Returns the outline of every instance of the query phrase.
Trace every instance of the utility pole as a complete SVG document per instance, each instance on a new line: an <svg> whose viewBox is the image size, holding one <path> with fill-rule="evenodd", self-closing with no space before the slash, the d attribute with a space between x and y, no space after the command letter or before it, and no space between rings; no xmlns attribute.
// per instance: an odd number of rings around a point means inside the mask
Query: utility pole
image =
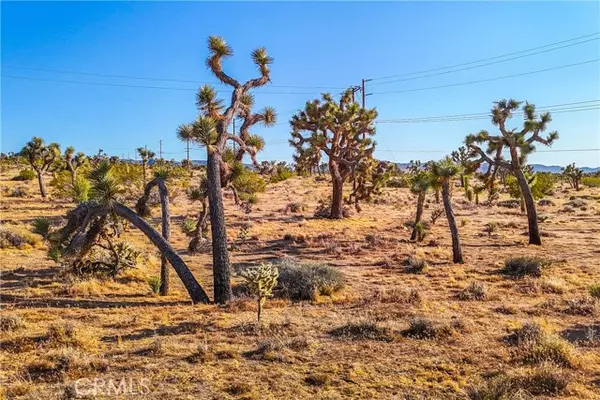
<svg viewBox="0 0 600 400"><path fill-rule="evenodd" d="M162 140L163 139L159 140L159 159L162 160Z"/></svg>
<svg viewBox="0 0 600 400"><path fill-rule="evenodd" d="M190 140L189 137L186 141L186 147L187 159L187 163L188 167L191 166L190 161Z"/></svg>
<svg viewBox="0 0 600 400"><path fill-rule="evenodd" d="M350 88L352 91L352 101L354 104L355 100L355 94L356 92L361 90L360 86L353 86Z"/></svg>
<svg viewBox="0 0 600 400"><path fill-rule="evenodd" d="M370 93L367 94L366 91L365 87L365 83L370 81L373 79L362 79L361 89L362 95L362 108L365 108L366 106L366 96L370 95Z"/></svg>

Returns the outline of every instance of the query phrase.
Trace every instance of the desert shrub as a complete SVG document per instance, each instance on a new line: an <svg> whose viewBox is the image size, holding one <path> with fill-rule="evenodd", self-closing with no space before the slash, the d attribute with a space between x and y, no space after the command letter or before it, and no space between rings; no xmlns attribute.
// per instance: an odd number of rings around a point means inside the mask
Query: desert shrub
<svg viewBox="0 0 600 400"><path fill-rule="evenodd" d="M471 282L468 286L459 293L458 297L462 300L485 300L487 296L487 286L482 282Z"/></svg>
<svg viewBox="0 0 600 400"><path fill-rule="evenodd" d="M97 340L89 335L84 331L75 327L71 322L62 322L50 325L44 338L45 343L50 347L64 347L62 346L77 348L85 350L93 349L97 347Z"/></svg>
<svg viewBox="0 0 600 400"><path fill-rule="evenodd" d="M510 258L506 260L502 272L503 274L520 278L527 276L540 277L543 270L550 266L550 262L539 258L529 257L516 257L514 258Z"/></svg>
<svg viewBox="0 0 600 400"><path fill-rule="evenodd" d="M242 168L235 173L232 182L238 193L238 195L241 201L253 204L257 203L257 198L256 193L261 193L265 191L266 183L262 177L257 173L247 168Z"/></svg>
<svg viewBox="0 0 600 400"><path fill-rule="evenodd" d="M18 175L12 178L13 181L30 181L36 179L36 173L31 168L27 168L19 171Z"/></svg>
<svg viewBox="0 0 600 400"><path fill-rule="evenodd" d="M566 306L564 312L569 314L576 315L586 315L590 316L595 315L598 308L597 300L593 297L580 297L578 298L570 299L566 301Z"/></svg>
<svg viewBox="0 0 600 400"><path fill-rule="evenodd" d="M136 189L140 190L143 189L143 168L141 164L135 164L119 162L120 163L113 164L112 167L111 172L116 181L120 182L123 186L132 189Z"/></svg>
<svg viewBox="0 0 600 400"><path fill-rule="evenodd" d="M565 206L567 206L575 208L579 208L587 206L588 203L587 200L586 200L582 198L574 198L565 203Z"/></svg>
<svg viewBox="0 0 600 400"><path fill-rule="evenodd" d="M286 166L282 165L277 165L271 175L269 179L270 183L275 183L279 182L284 181L294 176L294 174L293 170Z"/></svg>
<svg viewBox="0 0 600 400"><path fill-rule="evenodd" d="M542 199L538 201L538 205L541 206L553 206L554 204L554 202L550 199Z"/></svg>
<svg viewBox="0 0 600 400"><path fill-rule="evenodd" d="M435 224L439 218L445 214L445 213L444 209L435 209L437 210L433 210L430 218L432 226L433 225L436 225Z"/></svg>
<svg viewBox="0 0 600 400"><path fill-rule="evenodd" d="M461 227L463 227L467 225L469 220L467 218L463 218L462 220L461 218Z"/></svg>
<svg viewBox="0 0 600 400"><path fill-rule="evenodd" d="M161 278L158 276L153 276L147 279L147 281L152 293L157 295L160 291L160 289L162 282Z"/></svg>
<svg viewBox="0 0 600 400"><path fill-rule="evenodd" d="M597 299L600 299L600 284L594 284L596 285L592 285L589 289L589 295Z"/></svg>
<svg viewBox="0 0 600 400"><path fill-rule="evenodd" d="M44 238L47 238L50 231L51 223L47 218L43 217L39 217L34 219L33 223L32 232L41 236Z"/></svg>
<svg viewBox="0 0 600 400"><path fill-rule="evenodd" d="M508 337L508 341L517 347L514 352L516 357L527 363L540 364L551 362L564 367L575 368L580 365L580 358L574 347L567 341L556 334L547 331L540 325L536 323L527 323L518 328Z"/></svg>
<svg viewBox="0 0 600 400"><path fill-rule="evenodd" d="M410 256L404 260L405 271L409 273L413 273L417 274L422 273L427 269L428 265L426 261L413 256Z"/></svg>
<svg viewBox="0 0 600 400"><path fill-rule="evenodd" d="M330 195L327 199L320 199L314 213L314 217L319 218L330 218L331 214L331 207L332 199ZM342 216L345 218L350 218L351 214L350 208L343 204L342 211Z"/></svg>
<svg viewBox="0 0 600 400"><path fill-rule="evenodd" d="M41 244L41 239L39 236L32 233L23 228L10 226L0 227L0 249L17 248L21 249L30 246L35 247Z"/></svg>
<svg viewBox="0 0 600 400"><path fill-rule="evenodd" d="M191 218L185 218L181 223L180 227L181 227L182 232L187 236L192 236L196 228L197 221Z"/></svg>
<svg viewBox="0 0 600 400"><path fill-rule="evenodd" d="M491 233L495 233L499 231L499 226L498 222L494 221L492 221L485 224L484 231L485 232L490 236L493 234Z"/></svg>
<svg viewBox="0 0 600 400"><path fill-rule="evenodd" d="M342 289L345 285L345 281L343 276L339 270L324 264L303 264L290 260L285 260L277 264L279 271L279 275L278 282L274 289L274 294L279 297L286 298L293 300L313 300L319 295L330 295Z"/></svg>
<svg viewBox="0 0 600 400"><path fill-rule="evenodd" d="M409 327L401 333L405 336L420 339L441 339L452 335L453 329L450 325L438 322L435 322L425 317L414 317L409 322Z"/></svg>
<svg viewBox="0 0 600 400"><path fill-rule="evenodd" d="M547 363L531 370L517 373L501 373L488 380L482 380L468 386L466 391L467 397L471 400L522 400L531 399L533 395L554 395L562 393L570 383L571 379L566 373L559 368L551 364Z"/></svg>
<svg viewBox="0 0 600 400"><path fill-rule="evenodd" d="M542 291L546 293L553 293L560 294L564 293L568 290L564 281L556 278L545 278L540 281L540 286Z"/></svg>
<svg viewBox="0 0 600 400"><path fill-rule="evenodd" d="M545 222L550 219L550 216L546 214L541 214L537 216L538 223L539 222Z"/></svg>
<svg viewBox="0 0 600 400"><path fill-rule="evenodd" d="M373 293L373 295L365 300L367 302L374 301L382 303L410 304L418 304L423 301L423 297L419 291L415 289L406 290L397 288L387 289L382 288Z"/></svg>
<svg viewBox="0 0 600 400"><path fill-rule="evenodd" d="M497 203L497 206L501 207L510 208L519 208L520 206L520 201L515 199L511 199L507 200L499 201Z"/></svg>
<svg viewBox="0 0 600 400"><path fill-rule="evenodd" d="M284 213L286 213L286 214L290 212L292 213L296 213L304 211L307 207L305 205L299 202L289 202L284 209Z"/></svg>
<svg viewBox="0 0 600 400"><path fill-rule="evenodd" d="M27 196L27 189L23 187L16 187L11 190L13 191L9 192L9 195L7 196L11 197L22 198Z"/></svg>
<svg viewBox="0 0 600 400"><path fill-rule="evenodd" d="M535 174L535 178L533 183L531 186L533 198L540 198L554 194L554 186L557 180L556 176L550 173L539 172Z"/></svg>
<svg viewBox="0 0 600 400"><path fill-rule="evenodd" d="M104 278L113 278L120 273L136 266L140 252L127 242L118 242L113 244L110 250L99 247L93 247L91 251L82 259L73 260L67 267L67 272L76 276L80 276Z"/></svg>
<svg viewBox="0 0 600 400"><path fill-rule="evenodd" d="M332 336L341 337L356 340L370 340L385 341L389 342L393 340L391 333L389 328L383 327L373 322L365 321L355 322L351 322L339 327L335 328L329 332Z"/></svg>
<svg viewBox="0 0 600 400"><path fill-rule="evenodd" d="M14 331L22 328L25 324L23 319L20 315L16 314L5 314L0 316L0 331L3 332Z"/></svg>
<svg viewBox="0 0 600 400"><path fill-rule="evenodd" d="M581 179L581 183L586 186L596 188L600 187L600 176L586 176Z"/></svg>

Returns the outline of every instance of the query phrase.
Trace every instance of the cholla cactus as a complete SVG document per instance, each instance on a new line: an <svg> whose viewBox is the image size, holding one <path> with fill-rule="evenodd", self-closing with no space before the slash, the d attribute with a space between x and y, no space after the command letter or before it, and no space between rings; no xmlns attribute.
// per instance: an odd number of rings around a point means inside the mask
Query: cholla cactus
<svg viewBox="0 0 600 400"><path fill-rule="evenodd" d="M272 296L272 292L277 283L279 272L277 268L270 263L261 263L258 267L247 269L240 274L246 281L252 293L258 297L258 314L257 316L259 326L261 322L262 307L267 298Z"/></svg>

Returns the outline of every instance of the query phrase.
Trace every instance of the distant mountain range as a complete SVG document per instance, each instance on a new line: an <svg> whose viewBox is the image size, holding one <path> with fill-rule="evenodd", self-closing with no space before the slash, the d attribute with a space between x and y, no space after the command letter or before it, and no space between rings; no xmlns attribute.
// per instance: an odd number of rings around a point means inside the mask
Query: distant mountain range
<svg viewBox="0 0 600 400"><path fill-rule="evenodd" d="M548 166L541 164L532 164L534 172L542 172L557 173L561 173L563 167L555 165ZM594 167L596 168L588 167L579 167L585 173L594 173L600 171L600 167ZM404 170L408 169L409 163L396 163L399 169Z"/></svg>

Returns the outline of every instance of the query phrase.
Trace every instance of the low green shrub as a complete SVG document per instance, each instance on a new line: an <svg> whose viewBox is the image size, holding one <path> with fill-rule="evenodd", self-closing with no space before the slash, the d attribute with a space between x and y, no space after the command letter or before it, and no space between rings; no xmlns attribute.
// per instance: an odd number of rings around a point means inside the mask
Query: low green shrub
<svg viewBox="0 0 600 400"><path fill-rule="evenodd" d="M345 285L345 280L341 272L336 268L323 264L311 263L305 264L290 260L284 260L275 264L279 271L279 278L273 292L275 296L292 300L314 300L319 295L330 295L342 289Z"/></svg>
<svg viewBox="0 0 600 400"><path fill-rule="evenodd" d="M13 181L30 181L36 179L37 176L34 170L30 168L26 168L19 171L18 175L12 178Z"/></svg>
<svg viewBox="0 0 600 400"><path fill-rule="evenodd" d="M502 273L511 276L521 278L526 276L539 277L542 275L543 270L550 266L551 262L539 258L531 257L517 257L513 258L506 259Z"/></svg>

